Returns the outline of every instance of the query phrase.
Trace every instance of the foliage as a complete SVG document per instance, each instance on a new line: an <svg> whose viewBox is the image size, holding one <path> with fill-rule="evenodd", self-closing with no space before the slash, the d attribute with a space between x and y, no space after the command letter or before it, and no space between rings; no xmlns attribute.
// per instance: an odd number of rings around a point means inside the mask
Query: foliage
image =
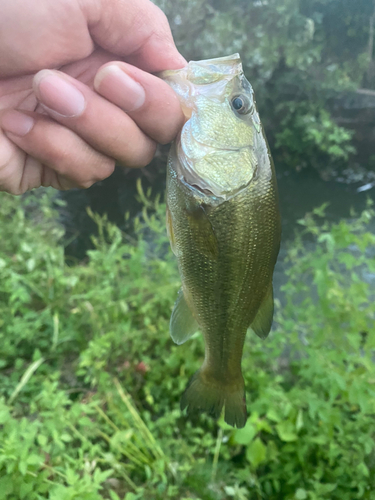
<svg viewBox="0 0 375 500"><path fill-rule="evenodd" d="M188 60L218 57L235 52L240 52L244 64L245 72L254 88L260 112L277 164L282 164L289 168L305 166L312 166L322 171L331 165L345 164L354 151L351 141L352 133L332 121L330 103L340 92L356 90L364 82L370 63L369 49L371 34L369 20L375 8L372 0L258 0L155 0L168 16L177 45Z"/></svg>
<svg viewBox="0 0 375 500"><path fill-rule="evenodd" d="M287 164L299 170L310 165L319 168L319 164L322 160L322 154L330 157L332 163L340 161L344 162L348 160L351 154L355 152L354 148L350 143L353 133L336 124L325 109L309 105L295 105L288 103L282 103L277 107L281 111L287 107L289 111L281 121L280 132L277 132L275 136L276 141L275 146L279 148L279 152L283 157L283 161ZM316 148L319 148L321 154L317 155ZM295 140L297 136L300 140Z"/></svg>
<svg viewBox="0 0 375 500"><path fill-rule="evenodd" d="M91 213L99 228L94 247L85 262L65 262L61 230L57 225L49 198L38 192L24 200L1 194L0 225L0 499L13 500L179 499L183 500L258 499L277 500L370 499L375 487L375 417L374 316L375 237L366 228L373 214L369 207L360 218L334 225L318 223L322 211L316 211L301 222L304 231L296 240L289 253L290 264L289 279L277 311L275 328L267 342L248 336L243 364L250 416L245 429L235 430L201 415L191 422L179 411L179 399L190 376L199 367L204 352L200 334L183 346L174 346L168 336L168 322L179 281L164 231L164 204L151 201L140 191L146 209L135 223L135 237L123 233L104 218Z"/></svg>
<svg viewBox="0 0 375 500"><path fill-rule="evenodd" d="M246 374L255 381L255 398L250 404L252 414L244 430L234 431L232 440L247 446L246 456L250 463L255 463L266 498L336 499L372 498L374 488L375 448L373 420L375 409L375 395L373 354L375 345L375 331L374 288L375 281L374 234L364 232L372 212L366 210L358 220L349 223L344 221L332 226L327 223L318 226L317 221L324 213L319 208L300 222L305 228L305 232L300 234L289 253L290 268L288 284L284 287L286 303L278 318L277 336L289 335L270 345L271 367L266 368L259 378L259 363L254 363L253 374ZM313 236L314 248L307 253L303 235ZM283 368L282 345L289 361L287 368ZM257 436L263 438L257 442Z"/></svg>

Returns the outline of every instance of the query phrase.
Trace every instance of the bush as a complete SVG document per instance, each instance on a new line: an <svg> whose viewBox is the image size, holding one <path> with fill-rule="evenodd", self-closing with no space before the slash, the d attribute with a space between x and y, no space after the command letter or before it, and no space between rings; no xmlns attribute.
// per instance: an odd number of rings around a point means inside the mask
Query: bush
<svg viewBox="0 0 375 500"><path fill-rule="evenodd" d="M260 116L268 137L276 165L288 169L304 167L313 168L325 176L334 168L344 169L348 164L353 165L355 149L352 139L353 132L335 122L332 116L333 102L344 92L352 92L364 85L374 89L374 77L369 77L371 65L369 50L372 45L372 33L369 20L374 14L374 6L371 0L269 0L251 1L247 0L154 0L168 16L177 46L188 61L225 56L235 52L240 52L246 74L255 91Z"/></svg>
<svg viewBox="0 0 375 500"><path fill-rule="evenodd" d="M366 229L373 213L370 208L358 219L333 225L317 223L319 210L301 221L305 228L290 250L288 280L277 309L275 329L264 343L252 335L248 335L243 364L250 416L245 429L236 430L203 416L190 423L179 411L179 399L189 378L201 363L204 347L200 334L182 346L175 346L169 338L168 321L180 282L164 231L164 204L151 201L140 191L145 206L142 217L135 220L134 234L124 234L104 218L91 213L99 228L94 248L83 262L65 262L62 229L58 226L49 196L40 191L24 200L1 194L0 293L0 499L15 500L177 499L192 500L229 499L370 499L375 486L374 418L375 414L374 317L375 236Z"/></svg>

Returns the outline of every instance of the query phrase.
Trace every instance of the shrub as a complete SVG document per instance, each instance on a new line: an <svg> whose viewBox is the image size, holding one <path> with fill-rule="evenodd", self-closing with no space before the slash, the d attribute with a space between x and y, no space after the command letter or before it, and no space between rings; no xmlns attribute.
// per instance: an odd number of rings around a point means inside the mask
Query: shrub
<svg viewBox="0 0 375 500"><path fill-rule="evenodd" d="M179 399L191 374L200 366L204 347L200 334L182 346L175 346L169 338L168 321L179 285L175 261L170 253L164 229L164 205L139 193L146 207L136 222L133 234L124 234L104 218L91 213L99 229L94 248L83 262L65 262L63 232L57 223L50 196L39 191L23 200L1 193L0 234L0 499L14 500L179 499L303 499L370 499L375 486L374 418L375 414L374 317L375 236L366 229L373 213L369 207L360 218L329 225L316 211L301 222L305 228L289 250L288 282L278 303L275 327L267 342L248 335L243 364L250 416L245 429L231 429L220 420L218 424L203 415L190 422L179 411Z"/></svg>

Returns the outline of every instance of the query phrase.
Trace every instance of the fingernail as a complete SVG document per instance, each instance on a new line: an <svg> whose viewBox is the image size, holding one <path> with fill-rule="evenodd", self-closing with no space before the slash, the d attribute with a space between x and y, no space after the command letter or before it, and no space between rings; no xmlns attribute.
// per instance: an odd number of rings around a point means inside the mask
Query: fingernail
<svg viewBox="0 0 375 500"><path fill-rule="evenodd" d="M3 113L0 120L0 125L2 129L18 136L24 136L29 133L35 124L35 120L31 117L18 111L14 110L8 110Z"/></svg>
<svg viewBox="0 0 375 500"><path fill-rule="evenodd" d="M95 89L103 96L121 108L125 111L134 111L138 109L144 104L146 96L144 88L116 65L110 65L105 67L97 73L94 82Z"/></svg>
<svg viewBox="0 0 375 500"><path fill-rule="evenodd" d="M57 113L61 116L66 117L78 117L83 113L86 103L83 94L73 85L54 71L46 70L42 70L35 75L33 83L34 90L39 100L47 109Z"/></svg>

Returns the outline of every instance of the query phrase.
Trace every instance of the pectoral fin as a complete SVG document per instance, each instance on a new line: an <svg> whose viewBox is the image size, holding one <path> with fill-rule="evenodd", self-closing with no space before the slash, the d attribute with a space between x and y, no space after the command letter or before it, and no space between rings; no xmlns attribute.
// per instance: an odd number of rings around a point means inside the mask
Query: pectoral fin
<svg viewBox="0 0 375 500"><path fill-rule="evenodd" d="M268 335L270 331L272 325L273 319L274 306L273 297L273 287L271 282L265 297L260 307L254 320L250 326L251 330L262 339L265 339Z"/></svg>
<svg viewBox="0 0 375 500"><path fill-rule="evenodd" d="M211 223L203 207L198 205L194 210L188 210L187 216L192 238L201 254L212 260L216 260L218 256L218 242Z"/></svg>
<svg viewBox="0 0 375 500"><path fill-rule="evenodd" d="M188 340L199 328L198 324L194 318L185 299L182 289L179 289L178 296L174 306L170 321L170 334L173 341L178 345L182 344Z"/></svg>

